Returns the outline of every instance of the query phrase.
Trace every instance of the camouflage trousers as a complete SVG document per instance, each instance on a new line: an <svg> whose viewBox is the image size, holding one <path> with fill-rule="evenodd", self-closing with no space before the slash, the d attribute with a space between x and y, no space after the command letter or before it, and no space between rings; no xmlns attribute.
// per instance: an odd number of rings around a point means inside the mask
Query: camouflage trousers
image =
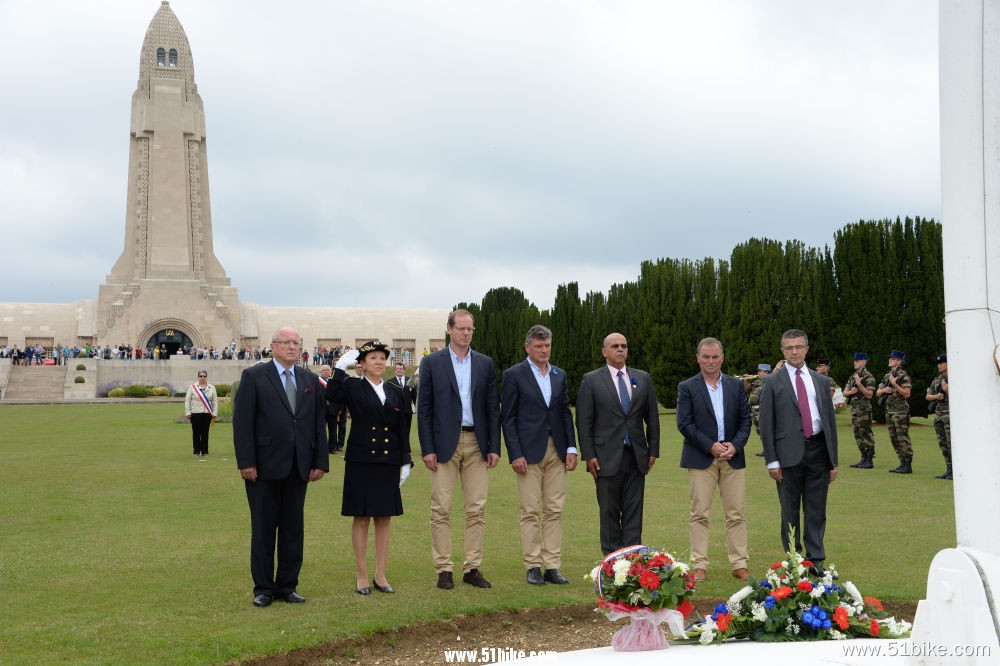
<svg viewBox="0 0 1000 666"><path fill-rule="evenodd" d="M952 460L951 449L950 426L950 415L937 415L934 421L934 428L937 435L939 446L945 459L946 463L951 464Z"/></svg>
<svg viewBox="0 0 1000 666"><path fill-rule="evenodd" d="M907 463L912 461L913 455L912 446L908 431L910 422L910 418L909 413L886 413L886 422L891 442L901 463Z"/></svg>
<svg viewBox="0 0 1000 666"><path fill-rule="evenodd" d="M755 407L751 407L751 418L753 426L759 438L760 435L759 424L759 408Z"/></svg>
<svg viewBox="0 0 1000 666"><path fill-rule="evenodd" d="M873 456L875 451L875 445L874 436L872 428L872 413L870 409L852 409L852 423L853 431L859 451L864 455L869 455Z"/></svg>

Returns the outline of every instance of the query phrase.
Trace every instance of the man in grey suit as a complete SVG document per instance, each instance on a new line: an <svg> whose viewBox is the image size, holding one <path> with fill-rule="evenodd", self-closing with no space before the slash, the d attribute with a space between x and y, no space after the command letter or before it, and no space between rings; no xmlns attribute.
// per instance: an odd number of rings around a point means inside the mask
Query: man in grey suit
<svg viewBox="0 0 1000 666"><path fill-rule="evenodd" d="M606 555L625 546L641 543L645 475L652 469L659 454L659 426L657 401L650 375L644 371L625 367L629 347L626 338L619 333L611 333L605 338L602 350L607 365L585 374L578 393L576 422L581 454L587 465L587 470L595 479L600 515L600 535L602 551Z"/></svg>
<svg viewBox="0 0 1000 666"><path fill-rule="evenodd" d="M834 408L829 388L829 378L808 369L804 363L809 349L807 335L801 330L791 329L782 334L781 348L785 361L784 367L764 378L760 399L760 432L769 474L776 481L781 509L781 535L783 547L789 551L789 524L795 532L795 551L800 552L804 541L807 558L819 572L826 557L824 541L828 487L837 478L838 444ZM803 517L800 531L800 508Z"/></svg>

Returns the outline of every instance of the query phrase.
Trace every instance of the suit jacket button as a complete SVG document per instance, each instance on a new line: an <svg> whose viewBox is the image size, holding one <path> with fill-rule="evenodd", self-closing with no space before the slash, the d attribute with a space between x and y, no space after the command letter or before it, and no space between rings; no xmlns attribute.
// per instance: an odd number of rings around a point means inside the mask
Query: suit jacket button
<svg viewBox="0 0 1000 666"><path fill-rule="evenodd" d="M387 449L386 451L385 449L383 452L384 455L387 455L388 453Z"/></svg>
<svg viewBox="0 0 1000 666"><path fill-rule="evenodd" d="M384 430L387 431L390 429L388 427L384 427Z"/></svg>
<svg viewBox="0 0 1000 666"><path fill-rule="evenodd" d="M376 442L376 440L374 437L371 441L374 443Z"/></svg>
<svg viewBox="0 0 1000 666"><path fill-rule="evenodd" d="M387 443L389 442L389 438L387 438L384 440L386 444Z"/></svg>
<svg viewBox="0 0 1000 666"><path fill-rule="evenodd" d="M371 453L373 455L375 454L375 450L372 450Z"/></svg>
<svg viewBox="0 0 1000 666"><path fill-rule="evenodd" d="M374 426L372 426L372 430L375 431L376 429L376 427Z"/></svg>

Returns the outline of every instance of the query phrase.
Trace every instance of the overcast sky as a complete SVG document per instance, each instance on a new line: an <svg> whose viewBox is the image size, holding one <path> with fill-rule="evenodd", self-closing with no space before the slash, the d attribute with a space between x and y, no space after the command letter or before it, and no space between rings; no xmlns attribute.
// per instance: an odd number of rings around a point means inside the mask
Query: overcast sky
<svg viewBox="0 0 1000 666"><path fill-rule="evenodd" d="M551 307L558 284L577 280L583 293L637 278L641 260L661 258L728 258L733 247L751 237L794 238L822 248L848 222L909 215L941 219L937 78L937 3L932 0L522 1L173 0L170 5L184 27L193 51L195 79L205 107L215 251L242 299L262 304L447 308L460 301L478 301L494 286L517 286L540 308ZM0 301L62 302L94 297L123 248L131 99L138 77L141 44L160 0L0 0L0 248Z"/></svg>

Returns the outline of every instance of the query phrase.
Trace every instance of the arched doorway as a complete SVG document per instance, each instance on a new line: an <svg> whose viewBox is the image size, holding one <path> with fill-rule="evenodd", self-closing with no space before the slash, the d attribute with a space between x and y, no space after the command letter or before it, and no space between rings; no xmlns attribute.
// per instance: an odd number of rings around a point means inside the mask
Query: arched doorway
<svg viewBox="0 0 1000 666"><path fill-rule="evenodd" d="M183 349L187 354L193 346L192 340L181 330L172 328L167 328L159 331L152 335L146 343L145 348L149 351L158 346L161 350L161 358L168 358L177 353L179 349ZM166 348L166 356L162 356L162 350Z"/></svg>

